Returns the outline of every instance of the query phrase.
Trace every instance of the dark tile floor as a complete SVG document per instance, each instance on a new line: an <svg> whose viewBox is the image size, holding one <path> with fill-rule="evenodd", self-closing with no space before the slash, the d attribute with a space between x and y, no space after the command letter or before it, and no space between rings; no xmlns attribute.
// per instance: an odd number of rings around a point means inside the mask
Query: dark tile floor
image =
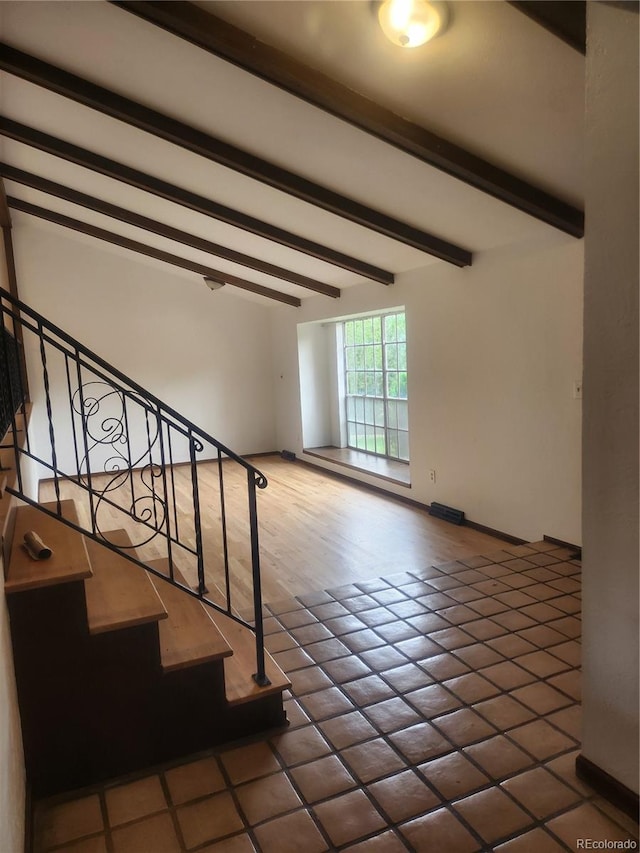
<svg viewBox="0 0 640 853"><path fill-rule="evenodd" d="M582 849L581 838L596 842L637 840L639 827L578 780L573 769L580 738L580 564L569 551L543 541L472 558L323 591L268 605L267 646L290 676L293 685L286 702L290 728L255 742L235 745L65 798L37 804L35 833L37 853L178 853L185 850L212 853L318 853L329 850L376 853L412 850L428 853L552 853Z"/></svg>

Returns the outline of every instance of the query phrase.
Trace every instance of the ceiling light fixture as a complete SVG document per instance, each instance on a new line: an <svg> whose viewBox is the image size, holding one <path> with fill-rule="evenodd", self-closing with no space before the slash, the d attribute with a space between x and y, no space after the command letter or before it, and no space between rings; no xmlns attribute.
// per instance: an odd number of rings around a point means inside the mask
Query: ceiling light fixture
<svg viewBox="0 0 640 853"><path fill-rule="evenodd" d="M436 36L443 28L445 21L443 4L426 0L384 0L378 11L378 17L381 28L388 39L396 45L407 48L419 47Z"/></svg>
<svg viewBox="0 0 640 853"><path fill-rule="evenodd" d="M207 286L211 291L215 291L219 290L225 286L226 282L216 280L209 277L204 277L204 281Z"/></svg>

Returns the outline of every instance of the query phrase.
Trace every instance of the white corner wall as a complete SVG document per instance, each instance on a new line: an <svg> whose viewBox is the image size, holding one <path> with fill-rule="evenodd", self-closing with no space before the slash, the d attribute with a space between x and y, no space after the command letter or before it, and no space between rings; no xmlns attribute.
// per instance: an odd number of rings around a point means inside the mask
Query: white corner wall
<svg viewBox="0 0 640 853"><path fill-rule="evenodd" d="M309 298L296 313L277 308L273 313L274 362L277 445L302 454L301 400L298 379L297 324L405 305L407 316L411 477L411 490L362 475L362 479L424 503L434 500L463 509L470 520L530 541L546 535L577 544L581 542L580 499L581 401L573 398L573 383L582 377L582 309L583 243L550 231L547 237L527 244L476 254L472 268L461 270L440 263L399 276L391 288L367 282L344 290L339 301ZM436 485L429 483L428 469L437 470Z"/></svg>
<svg viewBox="0 0 640 853"><path fill-rule="evenodd" d="M16 216L14 243L21 298L41 314L238 454L273 451L275 441L271 337L268 305L233 294L232 289L210 292L199 276L169 267L61 228ZM38 450L48 446L42 396L36 387L33 419ZM59 371L57 392L62 395L63 374ZM66 463L72 465L68 448Z"/></svg>
<svg viewBox="0 0 640 853"><path fill-rule="evenodd" d="M638 240L639 226L638 203L638 14L617 4L588 3L587 72L587 153L584 344L585 362L583 500L584 551L583 556L583 756L637 794L638 790L639 655L638 422Z"/></svg>

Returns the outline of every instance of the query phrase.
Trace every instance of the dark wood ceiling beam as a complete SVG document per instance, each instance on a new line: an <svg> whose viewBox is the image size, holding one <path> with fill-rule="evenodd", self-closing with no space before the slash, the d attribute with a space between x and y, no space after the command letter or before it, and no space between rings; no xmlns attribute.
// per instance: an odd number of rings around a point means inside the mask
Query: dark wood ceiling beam
<svg viewBox="0 0 640 853"><path fill-rule="evenodd" d="M190 247L303 287L323 295L335 298L340 297L341 291L335 287L257 259L147 217L31 173L0 162L0 175L5 178L45 193L129 224Z"/></svg>
<svg viewBox="0 0 640 853"><path fill-rule="evenodd" d="M511 5L582 54L586 54L586 0L507 0Z"/></svg>
<svg viewBox="0 0 640 853"><path fill-rule="evenodd" d="M383 235L460 267L471 265L471 252L302 177L184 123L0 42L0 69L89 107L276 189Z"/></svg>
<svg viewBox="0 0 640 853"><path fill-rule="evenodd" d="M103 229L10 196L7 200L10 208L26 213L98 239L127 249L134 252L195 273L221 283L231 285L252 293L296 307L300 307L301 299L223 272L155 248Z"/></svg>
<svg viewBox="0 0 640 853"><path fill-rule="evenodd" d="M7 118L0 116L0 134L88 169L132 186L243 230L344 269L363 277L388 285L395 281L392 273L244 214L199 195L50 135Z"/></svg>
<svg viewBox="0 0 640 853"><path fill-rule="evenodd" d="M0 179L0 228L11 228L11 221L10 212L7 203L4 182Z"/></svg>
<svg viewBox="0 0 640 853"><path fill-rule="evenodd" d="M402 117L322 73L296 60L238 28L191 3L172 0L109 0L116 6L132 13L226 60L251 73L383 140L427 163L502 201L575 237L582 237L584 233L584 213L577 208L453 143Z"/></svg>

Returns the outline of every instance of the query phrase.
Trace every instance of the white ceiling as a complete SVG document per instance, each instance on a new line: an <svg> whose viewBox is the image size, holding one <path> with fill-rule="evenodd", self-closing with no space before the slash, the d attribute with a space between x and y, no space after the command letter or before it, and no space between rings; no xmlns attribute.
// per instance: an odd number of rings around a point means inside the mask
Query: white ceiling
<svg viewBox="0 0 640 853"><path fill-rule="evenodd" d="M528 239L553 231L551 227L471 187L222 60L106 2L5 2L0 2L1 39L19 49L151 107L360 202L475 252ZM449 29L432 43L412 51L395 48L382 37L368 0L234 0L199 4L433 131L577 206L582 206L583 57L501 0L452 3ZM397 274L443 261L306 203L105 115L2 72L0 98L4 115ZM342 288L363 280L359 276L3 137L2 158L5 162L237 250ZM313 295L310 291L170 241L6 180L6 193L300 298ZM13 212L15 223L28 214Z"/></svg>

